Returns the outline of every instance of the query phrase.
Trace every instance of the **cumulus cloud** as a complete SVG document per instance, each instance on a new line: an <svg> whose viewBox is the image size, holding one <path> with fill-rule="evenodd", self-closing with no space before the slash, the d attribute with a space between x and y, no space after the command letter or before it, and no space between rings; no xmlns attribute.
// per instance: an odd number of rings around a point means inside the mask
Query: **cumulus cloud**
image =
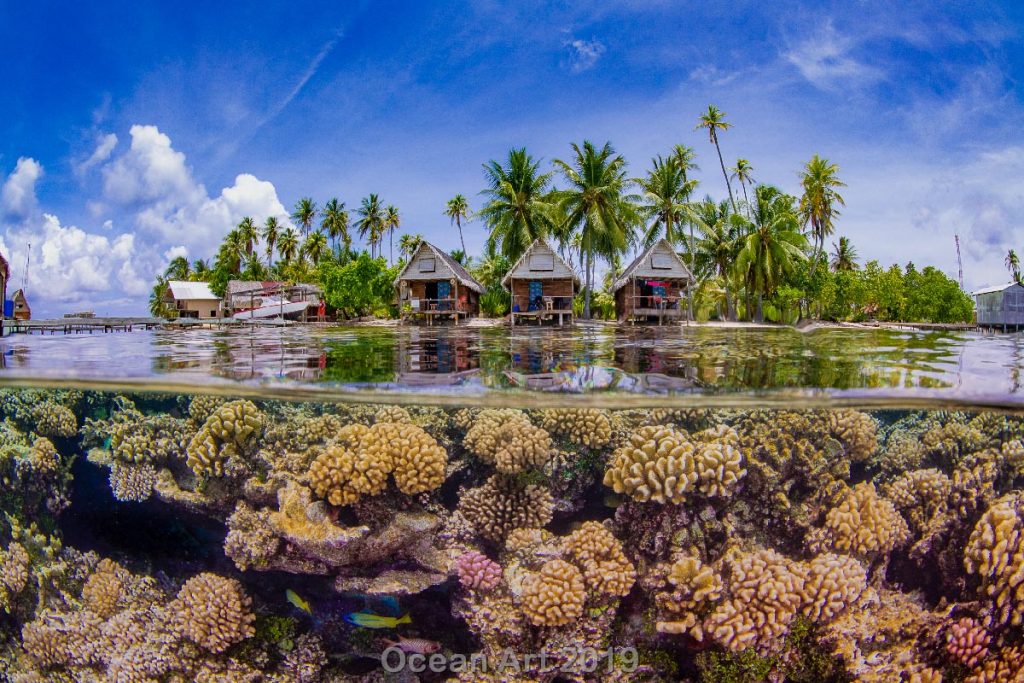
<svg viewBox="0 0 1024 683"><path fill-rule="evenodd" d="M112 133L102 136L92 154L86 159L75 166L75 171L80 175L87 173L90 169L108 160L116 147L118 140L116 134Z"/></svg>
<svg viewBox="0 0 1024 683"><path fill-rule="evenodd" d="M35 187L36 183L43 174L43 168L35 159L24 157L18 159L15 169L10 174L0 189L0 212L10 218L18 220L26 218L37 206Z"/></svg>
<svg viewBox="0 0 1024 683"><path fill-rule="evenodd" d="M833 90L852 85L863 85L882 79L882 72L857 60L850 54L856 46L856 42L851 37L838 33L830 20L816 33L811 35L783 54L784 59L794 66L804 78L816 87L823 90Z"/></svg>
<svg viewBox="0 0 1024 683"><path fill-rule="evenodd" d="M223 189L217 197L210 197L204 185L196 181L183 153L174 149L169 137L154 126L135 125L130 129L131 143L129 150L103 167L104 185L103 192L106 203L132 212L135 224L140 232L159 241L183 246L190 256L203 257L210 255L223 237L246 215L260 221L273 214L289 225L287 212L278 198L274 185L249 174L239 174L232 185Z"/></svg>
<svg viewBox="0 0 1024 683"><path fill-rule="evenodd" d="M606 46L597 39L587 40L575 38L565 43L569 53L569 69L574 73L580 73L592 69L606 51Z"/></svg>

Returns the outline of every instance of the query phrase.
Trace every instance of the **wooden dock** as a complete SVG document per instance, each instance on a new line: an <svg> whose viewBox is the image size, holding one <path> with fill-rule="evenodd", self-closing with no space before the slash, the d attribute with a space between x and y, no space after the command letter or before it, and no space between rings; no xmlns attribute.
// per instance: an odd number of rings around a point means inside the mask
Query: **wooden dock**
<svg viewBox="0 0 1024 683"><path fill-rule="evenodd" d="M4 319L2 322L4 334L11 333L67 334L94 333L129 332L136 330L149 330L163 325L167 322L161 318L145 317L74 317L68 318L37 320L18 320Z"/></svg>

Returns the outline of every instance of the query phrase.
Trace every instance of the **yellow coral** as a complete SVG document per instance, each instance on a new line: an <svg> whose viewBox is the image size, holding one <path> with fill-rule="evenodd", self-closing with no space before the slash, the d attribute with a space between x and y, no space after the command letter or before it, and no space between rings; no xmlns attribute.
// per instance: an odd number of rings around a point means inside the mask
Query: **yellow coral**
<svg viewBox="0 0 1024 683"><path fill-rule="evenodd" d="M826 516L824 529L828 545L836 551L868 557L886 554L907 541L909 537L909 530L905 521L890 501L880 497L873 483L862 482L849 491L839 505L829 510Z"/></svg>
<svg viewBox="0 0 1024 683"><path fill-rule="evenodd" d="M702 446L694 457L699 477L698 489L707 496L729 496L738 482L746 474L746 470L742 468L742 455L740 449L735 445L726 441L713 441Z"/></svg>
<svg viewBox="0 0 1024 683"><path fill-rule="evenodd" d="M823 623L831 620L858 602L867 587L867 572L863 565L850 557L831 554L824 554L815 557L806 564L807 574L802 590L802 613L816 623Z"/></svg>
<svg viewBox="0 0 1024 683"><path fill-rule="evenodd" d="M383 463L390 463L396 485L401 492L412 495L436 489L444 482L447 463L447 453L436 441L419 426L407 423L383 422L372 426L361 441L359 456Z"/></svg>
<svg viewBox="0 0 1024 683"><path fill-rule="evenodd" d="M850 460L857 462L866 461L878 448L877 433L877 424L874 419L866 413L855 410L840 409L828 411L826 421L828 429L832 436L842 443Z"/></svg>
<svg viewBox="0 0 1024 683"><path fill-rule="evenodd" d="M254 632L253 624L256 616L250 611L251 601L238 581L209 573L203 573L191 578L183 585L171 607L176 630L196 644L212 652L222 652L230 646L252 636Z"/></svg>
<svg viewBox="0 0 1024 683"><path fill-rule="evenodd" d="M391 422L392 423L406 423L411 422L412 418L408 411L400 406L393 405L391 406L385 406L376 412L373 420L377 423Z"/></svg>
<svg viewBox="0 0 1024 683"><path fill-rule="evenodd" d="M612 434L612 424L607 411L596 409L551 409L541 412L541 426L550 433L566 438L574 443L593 448L599 448L605 446L610 442Z"/></svg>
<svg viewBox="0 0 1024 683"><path fill-rule="evenodd" d="M52 473L56 471L60 464L60 456L54 444L47 438L41 437L34 441L29 451L28 459L33 469L38 472L43 473Z"/></svg>
<svg viewBox="0 0 1024 683"><path fill-rule="evenodd" d="M694 458L695 448L685 435L669 427L645 426L633 433L626 444L615 451L610 467L605 471L604 484L620 494L626 494L639 501L653 501L661 503L679 503L685 501L685 494L697 484L699 477Z"/></svg>
<svg viewBox="0 0 1024 683"><path fill-rule="evenodd" d="M339 446L332 446L324 450L310 466L310 485L319 497L327 499L332 505L350 505L356 502L364 495L378 495L385 490L392 463L388 455L370 454L362 451L358 455L347 449Z"/></svg>
<svg viewBox="0 0 1024 683"><path fill-rule="evenodd" d="M111 617L117 610L119 601L122 593L123 583L117 575L116 566L110 563L90 576L83 587L82 596L83 601L87 608L104 619Z"/></svg>
<svg viewBox="0 0 1024 683"><path fill-rule="evenodd" d="M469 450L486 462L493 464L499 472L511 474L532 467L542 467L551 456L552 446L550 435L542 428L534 426L523 413L516 411L492 411L484 410L466 434L464 442Z"/></svg>
<svg viewBox="0 0 1024 683"><path fill-rule="evenodd" d="M558 626L572 623L582 616L586 594L583 576L575 566L563 560L555 559L544 563L539 572L530 574L523 580L522 606L525 614L532 624L540 626Z"/></svg>
<svg viewBox="0 0 1024 683"><path fill-rule="evenodd" d="M223 464L230 454L247 447L254 439L256 434L263 429L264 416L257 406L248 400L237 400L222 404L207 418L203 426L193 437L186 449L187 463L197 476L208 474L223 476Z"/></svg>
<svg viewBox="0 0 1024 683"><path fill-rule="evenodd" d="M629 593L636 579L636 574L634 566L623 552L622 545L611 532L598 522L588 521L567 538L566 545L572 558L582 569L588 587L598 592L610 595L624 596Z"/></svg>
<svg viewBox="0 0 1024 683"><path fill-rule="evenodd" d="M208 428L204 427L194 435L187 448L187 464L198 477L207 474L215 476L223 476L223 463L218 442Z"/></svg>
<svg viewBox="0 0 1024 683"><path fill-rule="evenodd" d="M903 473L883 489L885 494L908 520L915 529L922 529L932 517L946 507L948 497L952 489L952 482L945 474L936 469L923 469Z"/></svg>
<svg viewBox="0 0 1024 683"><path fill-rule="evenodd" d="M704 564L696 556L686 556L679 559L670 567L667 579L674 588L671 592L659 593L656 597L658 604L671 615L672 619L657 621L656 630L661 633L678 634L689 634L699 641L704 638L703 625L699 615L707 605L716 601L721 597L724 587L722 580L712 567Z"/></svg>
<svg viewBox="0 0 1024 683"><path fill-rule="evenodd" d="M1024 520L1022 516L1022 497L1018 492L999 498L982 516L975 525L965 549L964 564L968 573L978 575L981 580L981 590L992 602L995 618L998 622L1019 625L1024 621L1024 537Z"/></svg>

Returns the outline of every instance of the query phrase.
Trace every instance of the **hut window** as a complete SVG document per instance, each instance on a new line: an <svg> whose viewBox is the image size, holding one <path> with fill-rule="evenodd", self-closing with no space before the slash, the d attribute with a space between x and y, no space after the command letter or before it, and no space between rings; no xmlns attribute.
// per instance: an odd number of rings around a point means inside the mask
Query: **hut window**
<svg viewBox="0 0 1024 683"><path fill-rule="evenodd" d="M419 272L423 273L430 272L435 272L436 268L435 259L433 258L424 258L419 261Z"/></svg>
<svg viewBox="0 0 1024 683"><path fill-rule="evenodd" d="M651 255L651 267L654 269L670 270L673 266L673 259L669 256L665 254L656 254Z"/></svg>
<svg viewBox="0 0 1024 683"><path fill-rule="evenodd" d="M552 254L536 254L531 256L529 266L531 271L554 271L554 259Z"/></svg>

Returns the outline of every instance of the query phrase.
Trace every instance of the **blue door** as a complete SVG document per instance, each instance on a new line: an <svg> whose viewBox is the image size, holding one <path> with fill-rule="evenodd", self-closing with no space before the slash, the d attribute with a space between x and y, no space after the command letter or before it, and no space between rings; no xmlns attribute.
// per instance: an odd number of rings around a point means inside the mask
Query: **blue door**
<svg viewBox="0 0 1024 683"><path fill-rule="evenodd" d="M543 307L543 283L540 281L529 281L529 295L528 310L531 311L538 310Z"/></svg>
<svg viewBox="0 0 1024 683"><path fill-rule="evenodd" d="M437 295L438 299L442 300L450 298L451 289L449 281L439 281L437 285ZM451 303L442 301L438 305L439 310L449 310Z"/></svg>

